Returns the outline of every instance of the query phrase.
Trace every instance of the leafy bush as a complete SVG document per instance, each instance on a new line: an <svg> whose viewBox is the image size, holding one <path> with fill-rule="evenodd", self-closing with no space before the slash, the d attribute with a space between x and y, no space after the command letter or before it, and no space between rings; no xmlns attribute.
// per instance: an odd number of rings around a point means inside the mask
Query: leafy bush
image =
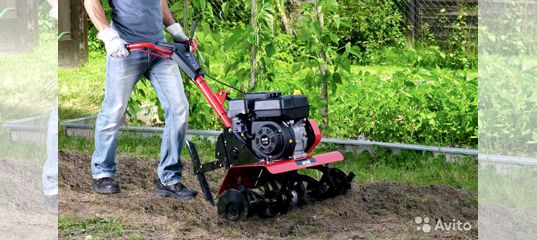
<svg viewBox="0 0 537 240"><path fill-rule="evenodd" d="M441 67L456 69L469 67L456 61L467 57L462 53L447 53L439 46L428 44L407 45L402 14L394 1L378 1L322 0L320 5L325 13L325 30L321 35L319 23L312 4L301 4L301 14L294 21L294 35L283 32L278 26L279 22L270 0L261 1L258 5L258 28L254 29L248 23L248 3L244 0L232 0L219 3L194 0L189 10L189 17L199 21L196 37L200 40L201 62L207 75L221 80L239 89L248 89L250 50L253 43L258 45L258 81L254 91L281 91L285 94L292 94L297 88L309 96L313 118L321 119L321 83L327 83L330 89L328 126L324 135L329 136L355 138L362 134L369 139L384 141L460 146L475 145L477 133L477 80L464 71L439 69ZM220 129L219 122L195 85L188 81L184 81L191 108L190 127L200 129ZM149 84L138 84L128 110L130 117L135 116L143 104L159 104ZM362 63L371 63L396 68L387 75L363 67L359 70L348 60L357 56ZM90 31L90 51L102 51L102 44L94 39L96 32L93 27ZM173 12L182 20L182 1L175 0L171 2ZM326 74L320 74L319 68L327 64ZM215 91L220 88L219 84L210 82ZM231 97L241 97L238 93L231 91ZM162 118L162 109L158 108L158 114ZM325 58L320 56L324 52Z"/></svg>
<svg viewBox="0 0 537 240"><path fill-rule="evenodd" d="M349 42L356 46L359 46L363 53L360 57L360 62L365 63L371 61L375 61L376 53L384 47L390 46L395 47L402 47L406 41L405 30L405 21L403 12L399 8L398 1L388 0L362 0L358 1L352 0L340 0L339 5L341 6L340 11L341 18L352 24L342 24L337 33L342 39L344 43Z"/></svg>
<svg viewBox="0 0 537 240"><path fill-rule="evenodd" d="M485 153L537 157L537 100L535 79L537 75L537 63L534 56L508 57L484 54L480 61L480 76L479 93L480 105L479 118L480 122L479 135L479 143L481 151Z"/></svg>
<svg viewBox="0 0 537 240"><path fill-rule="evenodd" d="M363 133L367 139L385 139L394 142L436 144L440 143L451 146L472 145L477 145L477 78L471 78L465 72L449 71L438 69L429 70L421 68L397 71L391 76L386 78L364 71L355 74L356 80L344 84L332 98L332 105L330 123L331 135L352 138L356 138Z"/></svg>

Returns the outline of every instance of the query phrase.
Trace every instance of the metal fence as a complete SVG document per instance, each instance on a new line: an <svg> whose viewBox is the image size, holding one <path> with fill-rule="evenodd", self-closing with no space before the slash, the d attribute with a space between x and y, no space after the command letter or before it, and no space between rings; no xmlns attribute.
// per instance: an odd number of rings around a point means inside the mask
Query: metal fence
<svg viewBox="0 0 537 240"><path fill-rule="evenodd" d="M430 37L440 40L448 39L455 34L459 35L463 35L477 39L478 13L478 0L406 0L402 1L396 1L400 8L405 12L409 33L416 39L420 39Z"/></svg>
<svg viewBox="0 0 537 240"><path fill-rule="evenodd" d="M359 4L376 4L393 3L402 16L402 21L401 26L413 40L426 40L439 41L448 40L453 37L463 37L468 40L477 42L478 10L478 0L378 0ZM317 2L319 0L285 0L281 1L243 0L242 8L230 8L232 1L218 0L210 0L203 3L210 6L217 17L221 19L242 19L243 22L252 24L251 17L259 13L251 12L250 6L254 5L259 9L264 4L269 4L274 6L273 13L275 18L282 22L282 26L288 33L293 25L295 20L299 18L302 13L300 10L302 4ZM176 6L179 13L188 14L184 7L191 8L189 7L199 8L199 1L183 1L177 0ZM338 1L340 6L344 8L348 5L356 4L352 1ZM198 18L200 13L199 12L190 17ZM371 16L377 15L372 11ZM386 11L386 9L379 9L379 11Z"/></svg>

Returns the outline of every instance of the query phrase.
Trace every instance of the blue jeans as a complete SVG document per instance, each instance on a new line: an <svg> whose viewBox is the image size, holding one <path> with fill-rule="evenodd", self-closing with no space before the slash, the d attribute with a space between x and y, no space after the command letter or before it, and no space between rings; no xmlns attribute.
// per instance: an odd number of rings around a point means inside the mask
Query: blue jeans
<svg viewBox="0 0 537 240"><path fill-rule="evenodd" d="M45 195L50 196L58 194L58 105L57 98L54 109L50 115L48 120L47 133L47 141L46 146L47 154L47 158L43 167L42 176L42 181L44 193Z"/></svg>
<svg viewBox="0 0 537 240"><path fill-rule="evenodd" d="M145 53L137 52L132 52L127 58L118 58L107 56L106 67L106 73L105 94L101 110L97 118L95 130L95 149L92 159L92 177L96 179L106 177L112 177L116 171L115 157L118 133L131 93L135 85L142 76L147 77L152 85L165 112L165 124L160 152L160 160L157 170L157 174L162 184L167 185L172 185L180 182L183 168L180 158L185 139L189 106L178 67L172 60L160 59Z"/></svg>

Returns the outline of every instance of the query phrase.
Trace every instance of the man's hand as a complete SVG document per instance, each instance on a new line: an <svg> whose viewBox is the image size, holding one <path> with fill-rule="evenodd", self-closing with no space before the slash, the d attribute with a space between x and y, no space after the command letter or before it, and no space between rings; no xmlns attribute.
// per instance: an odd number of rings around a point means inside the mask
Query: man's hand
<svg viewBox="0 0 537 240"><path fill-rule="evenodd" d="M190 49L192 53L196 53L197 49L198 51L198 47L199 43L198 40L195 39L194 38L190 44Z"/></svg>
<svg viewBox="0 0 537 240"><path fill-rule="evenodd" d="M172 36L175 42L183 43L184 42L188 41L189 39L185 34L180 24L178 23L173 23L173 24L166 27L166 31Z"/></svg>
<svg viewBox="0 0 537 240"><path fill-rule="evenodd" d="M58 8L56 7L54 7L49 11L49 15L50 17L55 19L58 20Z"/></svg>
<svg viewBox="0 0 537 240"><path fill-rule="evenodd" d="M118 32L113 29L109 27L101 31L97 34L97 38L101 40L105 43L105 47L107 54L113 57L118 57L123 58L128 56L129 52L125 46L126 42L120 38Z"/></svg>

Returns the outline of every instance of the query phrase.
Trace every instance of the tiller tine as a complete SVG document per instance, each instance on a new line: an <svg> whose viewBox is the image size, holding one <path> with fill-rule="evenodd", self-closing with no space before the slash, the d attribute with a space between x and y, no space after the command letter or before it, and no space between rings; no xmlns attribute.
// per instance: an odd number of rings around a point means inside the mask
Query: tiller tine
<svg viewBox="0 0 537 240"><path fill-rule="evenodd" d="M186 141L186 145L188 149L193 164L193 168L197 176L200 186L205 198L210 204L214 206L215 205L212 193L211 192L210 187L205 175L205 171L203 171L203 166L201 163L197 150L196 146L193 142Z"/></svg>

